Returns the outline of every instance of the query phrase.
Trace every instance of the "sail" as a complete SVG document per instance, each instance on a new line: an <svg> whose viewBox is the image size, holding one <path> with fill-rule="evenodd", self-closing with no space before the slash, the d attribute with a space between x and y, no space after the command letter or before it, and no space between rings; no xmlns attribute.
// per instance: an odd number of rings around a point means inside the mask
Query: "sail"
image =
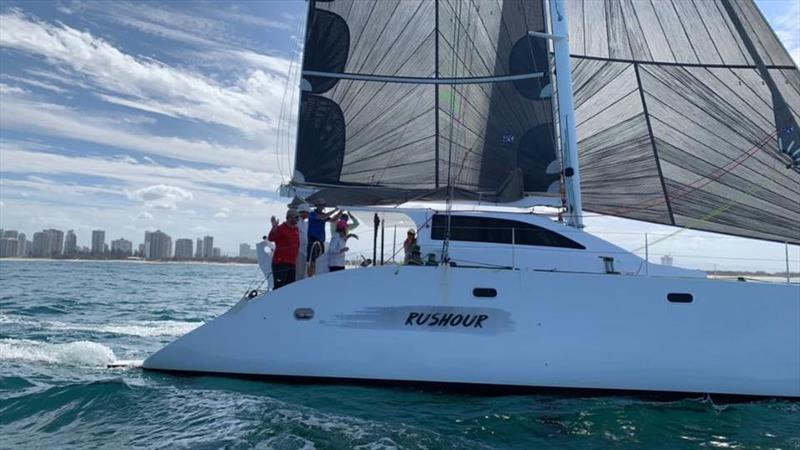
<svg viewBox="0 0 800 450"><path fill-rule="evenodd" d="M368 197L380 203L450 194L455 189L478 198L511 201L519 199L525 192L559 192L560 178L552 169L558 157L553 117L550 59L545 39L529 37L528 31L545 31L545 10L542 1L520 0L473 1L451 0L386 0L378 1L338 0L310 2L305 47L294 185L372 189Z"/></svg>
<svg viewBox="0 0 800 450"><path fill-rule="evenodd" d="M800 72L751 0L567 0L578 144L582 177L583 206L586 210L616 216L761 239L800 243Z"/></svg>

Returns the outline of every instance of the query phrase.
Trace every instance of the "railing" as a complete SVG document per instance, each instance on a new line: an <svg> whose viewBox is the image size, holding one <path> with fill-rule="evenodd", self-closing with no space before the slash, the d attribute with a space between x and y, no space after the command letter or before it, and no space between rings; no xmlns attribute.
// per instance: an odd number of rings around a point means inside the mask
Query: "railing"
<svg viewBox="0 0 800 450"><path fill-rule="evenodd" d="M457 255L451 257L452 262L462 265L483 265L514 269L527 268L521 255L529 252L546 253L561 255L591 254L598 257L598 264L602 264L601 257L616 258L633 253L644 260L637 274L647 276L657 276L651 273L653 265L670 265L683 268L701 270L713 277L757 277L764 281L800 282L800 247L717 235L686 235L676 236L666 233L588 230L588 233L619 247L623 251L565 248L554 246L527 245L520 242L520 237L524 237L523 242L538 231L524 228L494 227L451 227L451 235L467 230L489 239L470 241L451 238L451 253L480 250L486 250L495 244L499 250L505 245L508 250L508 258L501 264L496 264L497 258L492 258L494 263L468 260ZM378 259L382 258L391 263L401 263L403 259L403 247L394 243L390 249L377 249ZM424 240L420 255L424 263L430 252L440 258L441 240ZM557 234L579 242L577 235L586 233L567 227L557 230ZM362 253L365 258L371 258L373 249L348 252L348 260ZM429 228L421 230L422 235L430 232Z"/></svg>

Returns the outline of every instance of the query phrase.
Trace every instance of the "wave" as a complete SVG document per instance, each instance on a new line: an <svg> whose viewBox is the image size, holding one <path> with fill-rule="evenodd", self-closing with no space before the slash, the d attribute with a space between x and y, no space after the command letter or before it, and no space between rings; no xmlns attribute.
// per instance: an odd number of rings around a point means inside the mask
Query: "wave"
<svg viewBox="0 0 800 450"><path fill-rule="evenodd" d="M39 321L22 317L0 314L0 324L15 324L32 327L57 330L72 331L94 332L145 337L168 336L181 336L200 326L204 322L190 322L169 320L159 321L144 321L121 323L109 323L105 324L91 323L71 323L56 321Z"/></svg>
<svg viewBox="0 0 800 450"><path fill-rule="evenodd" d="M22 339L0 339L0 360L12 360L32 362L42 362L75 366L106 367L117 360L111 348L98 343L87 341L81 341L65 343L51 343Z"/></svg>

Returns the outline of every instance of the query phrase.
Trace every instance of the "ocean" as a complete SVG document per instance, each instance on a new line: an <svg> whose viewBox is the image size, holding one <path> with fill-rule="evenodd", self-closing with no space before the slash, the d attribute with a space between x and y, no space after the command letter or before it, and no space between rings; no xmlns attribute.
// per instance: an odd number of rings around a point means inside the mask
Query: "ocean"
<svg viewBox="0 0 800 450"><path fill-rule="evenodd" d="M165 344L218 315L234 304L258 277L257 266L166 263L0 260L0 448L210 448L343 449L480 449L503 448L536 449L800 449L800 401L770 400L720 405L703 398L674 401L655 401L633 397L575 397L544 395L475 395L404 387L382 388L347 385L297 385L206 376L177 376L141 370L136 364ZM127 363L129 367L108 369L110 363Z"/></svg>

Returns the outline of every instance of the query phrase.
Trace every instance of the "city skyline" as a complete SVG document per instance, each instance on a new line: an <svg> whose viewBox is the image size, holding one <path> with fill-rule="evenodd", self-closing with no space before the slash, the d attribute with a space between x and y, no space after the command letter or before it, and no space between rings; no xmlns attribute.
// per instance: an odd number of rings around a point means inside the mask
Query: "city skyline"
<svg viewBox="0 0 800 450"><path fill-rule="evenodd" d="M146 231L141 243L122 237L105 242L105 230L99 229L92 230L92 235L89 244L83 246L72 228L65 233L61 230L51 228L32 233L33 238L28 241L26 232L9 229L0 229L0 257L29 257L40 258L83 255L88 256L99 256L118 255L138 256L148 259L203 259L244 257L255 259L254 243L239 243L236 253L228 253L213 245L214 236L207 235L199 238L196 241L210 244L207 250L196 256L194 252L194 238L177 238L172 245L172 236L160 230Z"/></svg>

